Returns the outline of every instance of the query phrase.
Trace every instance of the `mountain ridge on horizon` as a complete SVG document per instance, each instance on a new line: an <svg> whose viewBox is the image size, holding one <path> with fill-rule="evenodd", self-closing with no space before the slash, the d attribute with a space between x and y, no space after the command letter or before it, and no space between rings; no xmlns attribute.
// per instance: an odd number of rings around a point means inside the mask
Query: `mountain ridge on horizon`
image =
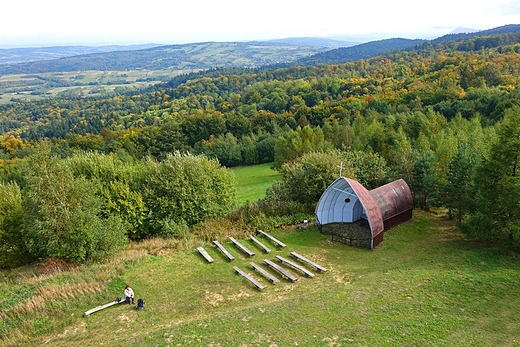
<svg viewBox="0 0 520 347"><path fill-rule="evenodd" d="M261 46L281 52L283 46L287 51L285 62L279 62L283 65L296 63L311 64L315 60L326 64L328 60L316 56L336 55L329 63L339 63L359 57L364 58L379 54L386 50L403 49L423 41L437 42L447 39L455 39L488 34L520 30L520 25L507 25L500 27L479 31L467 32L473 29L459 27L447 34L430 40L396 38L370 41L359 43L320 37L298 37L258 41L227 42L203 42L199 43L170 45L155 44L91 46L60 46L29 48L0 49L0 74L58 72L84 70L115 69L163 69L188 64L191 68L204 69L221 66L250 67L277 64L271 60L278 58L270 56L271 61L262 57L256 60L247 62L244 58L252 55L251 50L256 48L255 54L261 54ZM216 55L222 48L226 50L228 62L213 60L212 65L202 64L197 54ZM299 47L297 54L292 54L287 47ZM207 49L205 53L194 53L202 48ZM234 48L236 57L232 59ZM211 44L219 48L211 48Z"/></svg>
<svg viewBox="0 0 520 347"><path fill-rule="evenodd" d="M457 34L472 33L477 32L480 30L470 28L462 27L457 27L457 28L450 32L448 33L451 34Z"/></svg>

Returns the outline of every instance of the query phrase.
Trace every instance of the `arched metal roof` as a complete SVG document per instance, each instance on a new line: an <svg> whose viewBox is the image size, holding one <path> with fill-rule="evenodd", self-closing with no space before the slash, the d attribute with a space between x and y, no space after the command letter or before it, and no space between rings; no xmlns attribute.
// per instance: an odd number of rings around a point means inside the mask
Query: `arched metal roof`
<svg viewBox="0 0 520 347"><path fill-rule="evenodd" d="M351 223L364 218L368 221L372 236L371 249L383 241L383 232L389 228L410 219L412 215L413 203L411 192L405 181L400 179L370 191L358 182L352 179L340 177L331 184L322 195L315 209L316 221L318 225L324 225L332 223Z"/></svg>
<svg viewBox="0 0 520 347"><path fill-rule="evenodd" d="M349 210L355 208L356 204L359 202L368 221L371 229L373 238L384 231L384 226L381 211L376 201L371 195L369 191L358 182L352 179L340 177L329 186L322 195L315 210L316 217L319 224L325 224L337 222L348 222ZM347 197L351 201L347 204L344 202Z"/></svg>
<svg viewBox="0 0 520 347"><path fill-rule="evenodd" d="M371 195L369 191L362 185L358 182L352 179L344 178L354 190L358 196L363 206L372 231L373 238L384 231L384 227L383 218L379 206L377 202Z"/></svg>
<svg viewBox="0 0 520 347"><path fill-rule="evenodd" d="M374 189L370 191L370 195L374 198L381 210L383 221L388 220L402 214L404 212L413 209L413 201L411 192L407 184L403 179L400 179L395 181Z"/></svg>

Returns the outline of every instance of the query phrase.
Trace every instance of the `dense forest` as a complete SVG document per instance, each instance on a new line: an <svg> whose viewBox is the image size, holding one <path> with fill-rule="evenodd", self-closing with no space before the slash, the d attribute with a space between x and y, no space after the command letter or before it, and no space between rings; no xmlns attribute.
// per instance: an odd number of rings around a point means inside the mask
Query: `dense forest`
<svg viewBox="0 0 520 347"><path fill-rule="evenodd" d="M0 107L0 239L3 246L2 266L16 264L20 261L53 257L74 261L104 259L129 239L136 240L156 235L183 235L203 220L224 216L244 222L254 214L274 217L311 213L321 193L338 175L337 166L341 160L346 167L346 174L371 188L401 177L412 187L416 208L441 208L469 235L507 249L520 249L520 58L520 35L514 32L455 36L450 39L420 43L416 46L371 58L343 63L256 69L220 68L181 76L143 91L114 94L106 98L54 98L43 101L14 103ZM283 180L273 186L263 200L244 206L234 205L233 177L224 167L269 163L282 173Z"/></svg>

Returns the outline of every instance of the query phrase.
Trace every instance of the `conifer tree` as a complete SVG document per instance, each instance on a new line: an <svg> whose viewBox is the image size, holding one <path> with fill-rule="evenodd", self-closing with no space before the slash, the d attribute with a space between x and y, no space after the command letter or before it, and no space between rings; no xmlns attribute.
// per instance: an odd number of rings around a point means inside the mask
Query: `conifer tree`
<svg viewBox="0 0 520 347"><path fill-rule="evenodd" d="M497 126L497 140L491 145L491 149L487 158L483 159L476 172L475 181L475 206L467 222L462 226L464 230L478 239L495 242L509 248L520 249L520 108L516 107L505 113L505 117Z"/></svg>

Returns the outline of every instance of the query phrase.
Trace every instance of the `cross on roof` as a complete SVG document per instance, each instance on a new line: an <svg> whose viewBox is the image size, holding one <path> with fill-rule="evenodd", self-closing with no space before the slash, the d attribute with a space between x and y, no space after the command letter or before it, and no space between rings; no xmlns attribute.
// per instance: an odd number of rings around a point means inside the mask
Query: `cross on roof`
<svg viewBox="0 0 520 347"><path fill-rule="evenodd" d="M344 177L342 175L342 170L345 168L342 166L342 162L341 160L340 164L341 165L336 167L340 168L340 177Z"/></svg>

